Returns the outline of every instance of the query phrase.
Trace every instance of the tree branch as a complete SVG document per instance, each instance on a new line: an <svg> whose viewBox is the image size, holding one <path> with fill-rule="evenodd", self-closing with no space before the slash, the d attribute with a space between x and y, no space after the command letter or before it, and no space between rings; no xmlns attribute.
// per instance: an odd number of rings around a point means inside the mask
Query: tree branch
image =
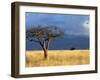
<svg viewBox="0 0 100 80"><path fill-rule="evenodd" d="M38 42L39 44L40 41L32 39L28 40L31 41Z"/></svg>
<svg viewBox="0 0 100 80"><path fill-rule="evenodd" d="M50 41L48 40L46 43L46 49L48 49Z"/></svg>

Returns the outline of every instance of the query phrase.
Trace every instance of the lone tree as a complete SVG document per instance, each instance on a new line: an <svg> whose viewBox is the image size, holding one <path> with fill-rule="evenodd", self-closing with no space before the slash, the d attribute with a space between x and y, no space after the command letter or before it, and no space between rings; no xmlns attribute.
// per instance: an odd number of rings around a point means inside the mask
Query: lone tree
<svg viewBox="0 0 100 80"><path fill-rule="evenodd" d="M40 26L36 26L34 27L33 27L27 30L26 32L26 36L27 40L37 42L35 43L39 43L42 48L44 52L44 58L47 59L47 52L49 45L49 44L52 40L56 38L64 35L64 31L59 28L55 26L44 26L46 27Z"/></svg>

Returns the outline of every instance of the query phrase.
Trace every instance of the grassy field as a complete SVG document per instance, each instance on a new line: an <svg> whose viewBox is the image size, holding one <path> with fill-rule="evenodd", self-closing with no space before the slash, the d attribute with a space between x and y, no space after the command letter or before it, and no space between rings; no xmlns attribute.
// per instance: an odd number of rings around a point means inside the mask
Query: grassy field
<svg viewBox="0 0 100 80"><path fill-rule="evenodd" d="M48 50L48 58L46 59L44 59L44 52L42 50L38 51L34 51L36 50L32 51L26 51L26 67L32 67L47 66L53 66L68 65L76 65L89 64L89 58L90 58L89 54L89 50Z"/></svg>

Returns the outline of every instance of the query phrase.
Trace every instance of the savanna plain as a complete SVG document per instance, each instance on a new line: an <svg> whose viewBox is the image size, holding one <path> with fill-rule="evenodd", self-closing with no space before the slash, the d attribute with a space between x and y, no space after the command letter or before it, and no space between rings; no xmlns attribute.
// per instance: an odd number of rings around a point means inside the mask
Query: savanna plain
<svg viewBox="0 0 100 80"><path fill-rule="evenodd" d="M67 65L65 66L70 65L80 65L89 64L90 63L89 59L90 60L89 50L87 49L83 49L85 50L48 50L48 54L47 52L48 56L47 59L44 59L44 52L41 50L27 50L25 56L26 54L26 60L25 58L26 62L26 67L33 67L48 66L60 66Z"/></svg>

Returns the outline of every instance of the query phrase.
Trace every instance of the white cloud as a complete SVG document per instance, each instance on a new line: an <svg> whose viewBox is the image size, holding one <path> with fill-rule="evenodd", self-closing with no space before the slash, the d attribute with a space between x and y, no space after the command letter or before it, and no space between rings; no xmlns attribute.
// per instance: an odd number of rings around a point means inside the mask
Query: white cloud
<svg viewBox="0 0 100 80"><path fill-rule="evenodd" d="M83 26L85 30L89 32L89 26L90 28L89 20L85 20L82 25L82 28Z"/></svg>

